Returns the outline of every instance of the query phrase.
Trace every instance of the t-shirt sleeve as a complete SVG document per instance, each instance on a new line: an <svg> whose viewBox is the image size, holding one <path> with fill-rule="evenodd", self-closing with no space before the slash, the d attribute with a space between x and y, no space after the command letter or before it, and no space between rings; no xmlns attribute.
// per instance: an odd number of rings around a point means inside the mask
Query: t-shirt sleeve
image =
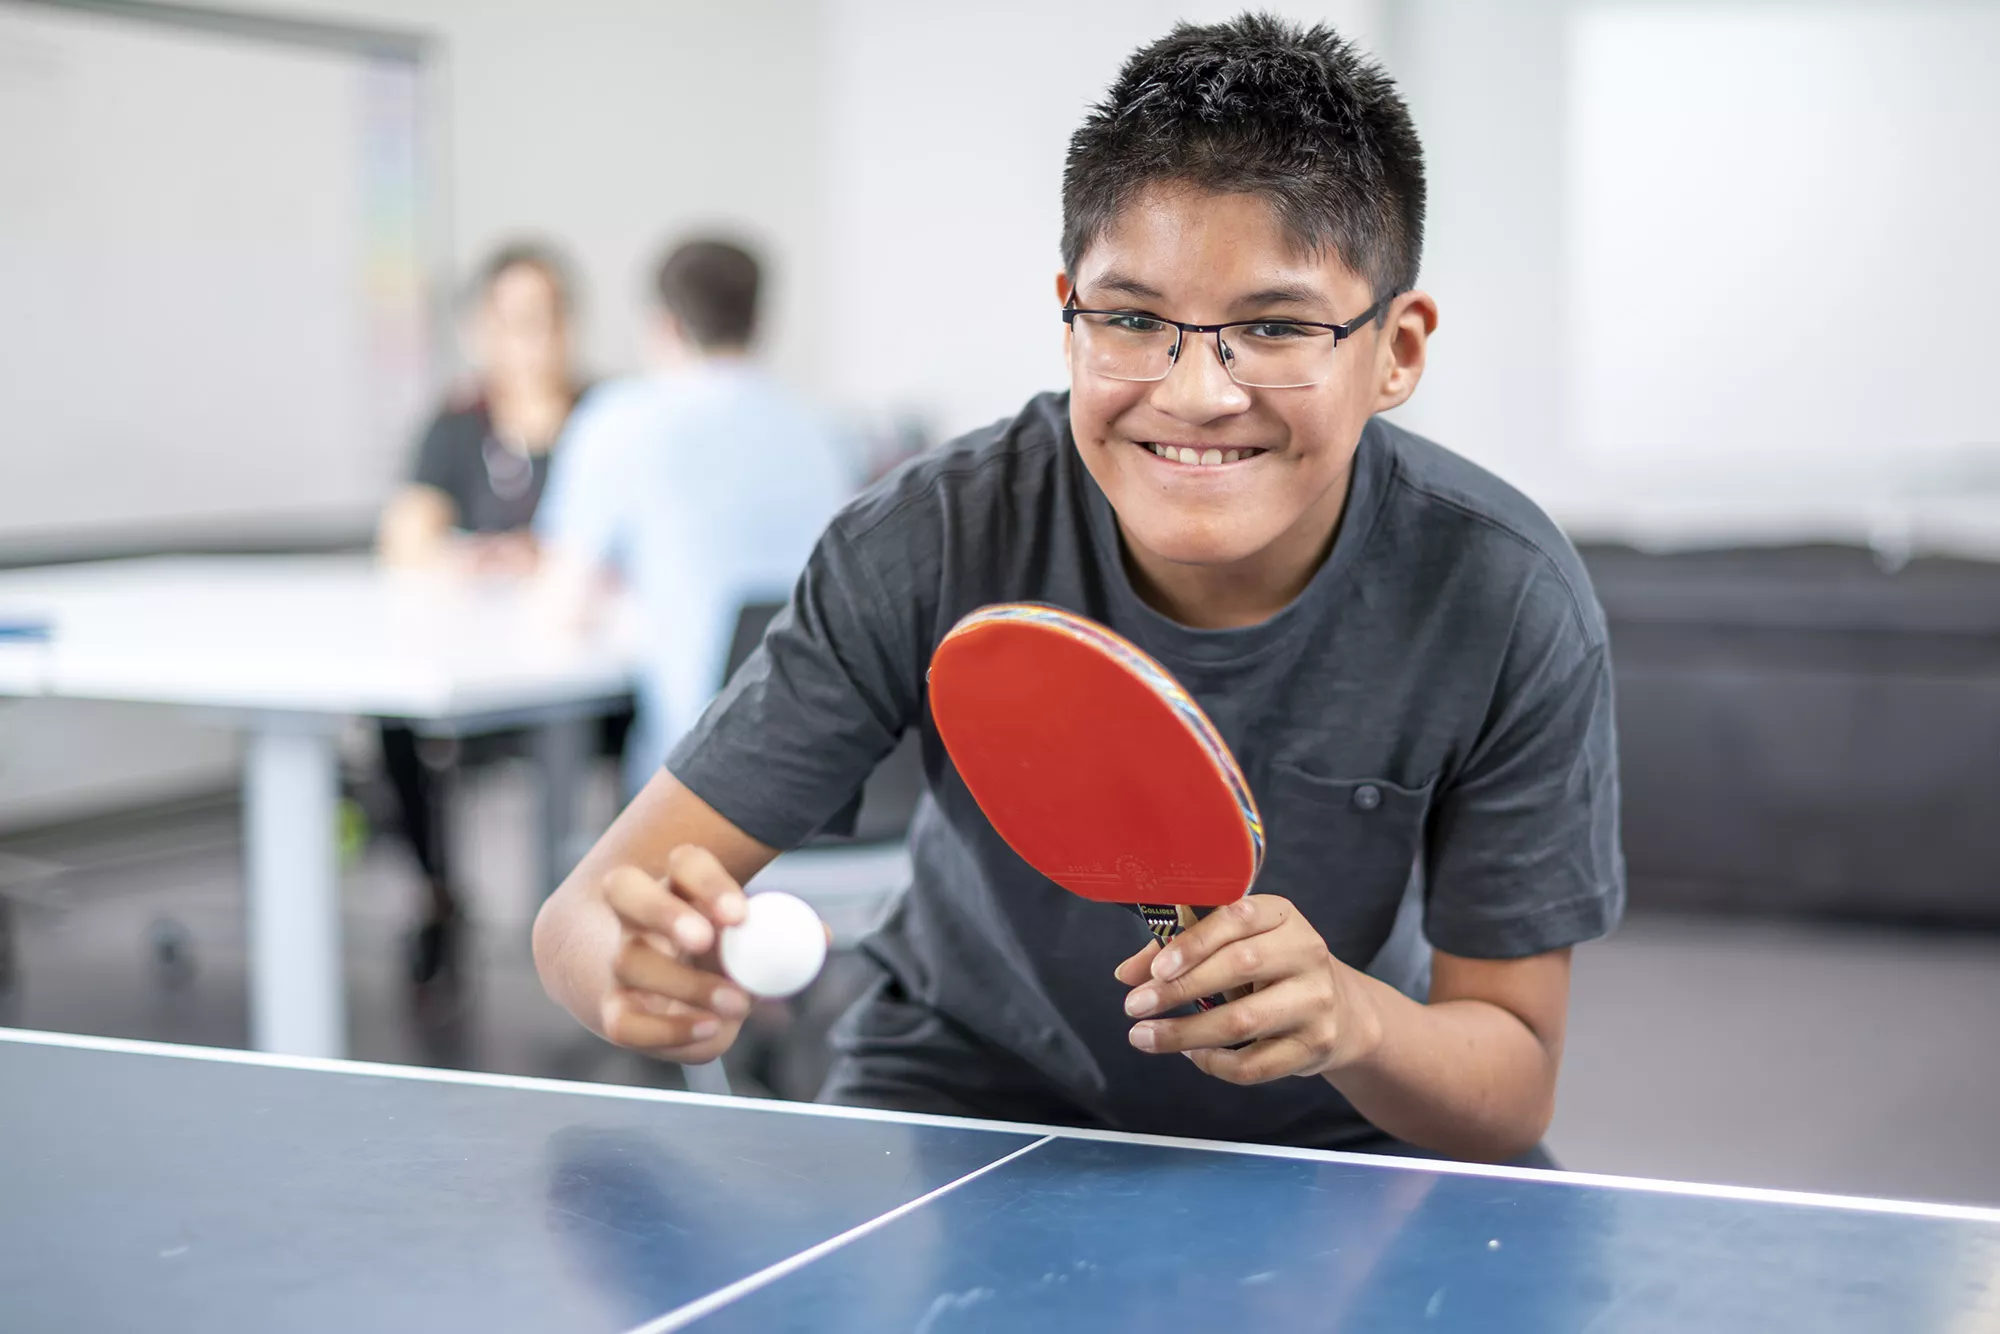
<svg viewBox="0 0 2000 1334"><path fill-rule="evenodd" d="M857 540L838 519L819 540L787 605L772 622L762 641L667 759L668 770L740 829L770 846L788 850L823 828L849 833L856 796L872 771L920 716L925 658L921 628L925 598L917 563L895 557L903 545L879 528Z"/></svg>
<svg viewBox="0 0 2000 1334"><path fill-rule="evenodd" d="M451 497L455 504L460 504L459 459L454 443L457 434L453 412L445 411L439 413L430 423L419 444L411 481L417 484L434 488Z"/></svg>
<svg viewBox="0 0 2000 1334"><path fill-rule="evenodd" d="M1605 935L1622 915L1626 887L1618 833L1619 792L1611 667L1603 640L1583 647L1571 636L1517 652L1505 673L1489 726L1439 799L1430 830L1425 933L1435 948L1469 958L1516 958L1550 951Z"/></svg>

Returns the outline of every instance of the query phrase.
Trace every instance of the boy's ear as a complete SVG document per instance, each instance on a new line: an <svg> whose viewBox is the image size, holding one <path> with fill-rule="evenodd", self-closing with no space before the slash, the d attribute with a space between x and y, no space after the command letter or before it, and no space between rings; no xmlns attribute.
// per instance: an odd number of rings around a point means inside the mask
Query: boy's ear
<svg viewBox="0 0 2000 1334"><path fill-rule="evenodd" d="M1383 412L1402 405L1414 392L1426 366L1428 340L1438 325L1438 309L1435 301L1427 292L1415 291L1402 300L1378 338L1383 355L1383 375L1374 412Z"/></svg>
<svg viewBox="0 0 2000 1334"><path fill-rule="evenodd" d="M1066 271L1059 270L1055 277L1055 290L1059 304L1067 304L1074 289Z"/></svg>

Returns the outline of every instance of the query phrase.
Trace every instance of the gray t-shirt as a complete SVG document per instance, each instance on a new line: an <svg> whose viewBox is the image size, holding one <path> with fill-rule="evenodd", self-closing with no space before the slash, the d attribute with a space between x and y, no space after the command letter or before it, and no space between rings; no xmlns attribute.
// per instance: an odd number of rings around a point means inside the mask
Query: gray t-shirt
<svg viewBox="0 0 2000 1334"><path fill-rule="evenodd" d="M843 1022L833 1097L971 1114L1228 1139L1339 1147L1376 1134L1323 1078L1288 1079L1245 1089L1207 1076L1185 1059L1133 1050L1114 966L1148 939L1131 909L1075 898L1023 864L991 829L951 765L926 708L925 673L932 651L957 618L989 602L1037 600L1105 622L1163 662L1199 701L1236 754L1266 820L1269 851L1255 890L1293 900L1339 959L1423 998L1431 946L1462 956L1510 959L1560 948L1607 933L1623 908L1612 690L1603 619L1579 559L1552 522L1513 489L1442 448L1378 418L1362 433L1345 513L1328 558L1293 604L1267 622L1235 630L1191 630L1145 605L1129 582L1114 512L1075 452L1066 395L1043 395L1014 417L909 463L854 502L833 521L768 636L667 761L671 772L746 833L782 849L851 818L859 786L907 728L920 728L928 788L911 830L915 883L867 948L888 976Z"/></svg>

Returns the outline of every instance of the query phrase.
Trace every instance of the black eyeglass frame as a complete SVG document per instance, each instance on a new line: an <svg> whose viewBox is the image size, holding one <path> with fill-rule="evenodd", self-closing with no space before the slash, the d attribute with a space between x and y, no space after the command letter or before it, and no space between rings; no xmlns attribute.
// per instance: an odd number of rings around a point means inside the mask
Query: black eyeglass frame
<svg viewBox="0 0 2000 1334"><path fill-rule="evenodd" d="M1170 351L1167 369L1160 376L1124 381L1130 383L1157 383L1167 378L1177 364L1188 334L1212 334L1218 359L1235 382L1234 351L1223 340L1223 332L1231 328L1273 324L1282 324L1326 330L1333 333L1333 348L1383 313L1402 293L1393 291L1347 322L1336 324L1283 317L1268 317L1209 324L1183 322L1132 309L1090 309L1077 307L1073 288L1072 293L1062 308L1063 322L1073 330L1078 315L1133 316L1153 320L1176 330L1176 339ZM1242 386L1246 388L1305 388L1324 383L1332 374L1330 358L1326 375L1307 384L1287 386Z"/></svg>

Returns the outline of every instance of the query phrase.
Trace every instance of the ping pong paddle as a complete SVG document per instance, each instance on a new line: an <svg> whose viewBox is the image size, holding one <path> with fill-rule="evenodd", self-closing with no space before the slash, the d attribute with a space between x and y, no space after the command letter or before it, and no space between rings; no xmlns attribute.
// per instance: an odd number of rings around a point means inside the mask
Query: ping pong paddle
<svg viewBox="0 0 2000 1334"><path fill-rule="evenodd" d="M928 676L932 716L955 767L995 831L1022 859L1056 884L1088 899L1132 905L1162 946L1197 920L1194 909L1220 907L1246 895L1264 858L1264 826L1247 782L1223 739L1196 702L1164 667L1129 641L1087 618L1038 603L1005 603L980 608L961 619L935 649Z"/></svg>

